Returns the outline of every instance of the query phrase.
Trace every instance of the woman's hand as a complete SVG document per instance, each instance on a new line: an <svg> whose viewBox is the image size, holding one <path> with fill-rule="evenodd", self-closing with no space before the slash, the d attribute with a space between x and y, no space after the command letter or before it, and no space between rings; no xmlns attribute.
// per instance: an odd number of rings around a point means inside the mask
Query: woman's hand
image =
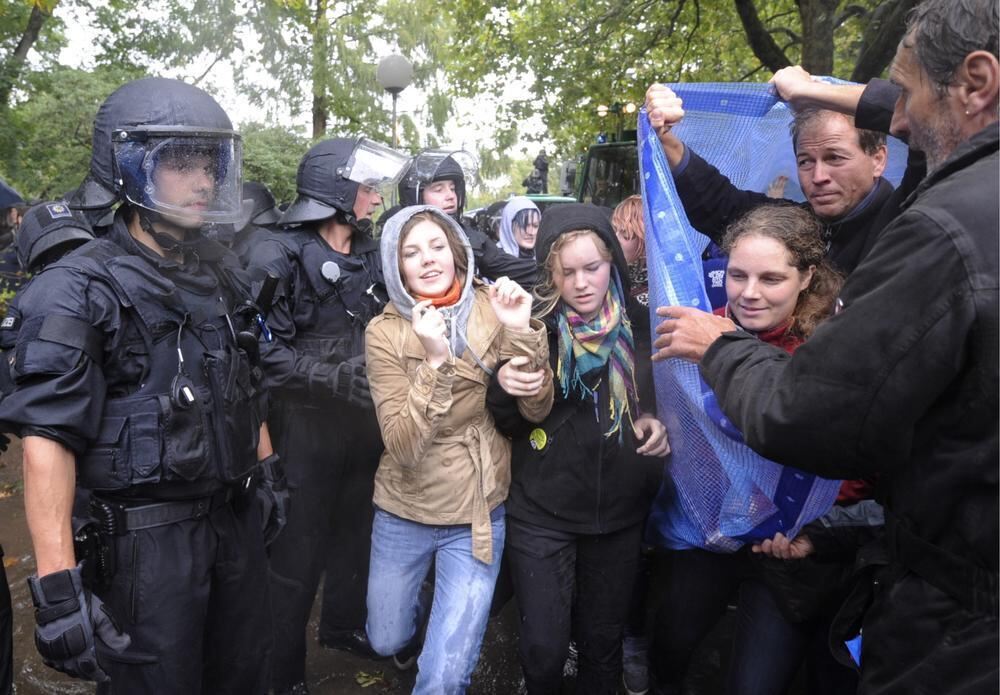
<svg viewBox="0 0 1000 695"><path fill-rule="evenodd" d="M545 372L543 368L536 371L527 371L523 369L530 361L527 356L517 356L505 363L498 372L498 381L505 392L514 397L530 397L538 394L543 386Z"/></svg>
<svg viewBox="0 0 1000 695"><path fill-rule="evenodd" d="M435 369L448 360L451 354L450 347L447 337L446 323L440 312L431 304L431 300L425 300L415 304L412 311L411 326L425 350L427 362Z"/></svg>
<svg viewBox="0 0 1000 695"><path fill-rule="evenodd" d="M514 329L524 329L528 328L530 320L532 301L531 295L514 281L505 276L498 279L489 289L489 299L494 312L498 320L506 327Z"/></svg>
<svg viewBox="0 0 1000 695"><path fill-rule="evenodd" d="M752 545L752 553L762 553L771 557L784 560L801 560L814 552L814 546L807 535L801 534L791 540L778 532L773 539L766 539L760 543Z"/></svg>
<svg viewBox="0 0 1000 695"><path fill-rule="evenodd" d="M670 449L665 426L656 418L651 415L643 415L634 421L633 426L636 438L643 443L635 450L641 455L656 457L661 457L669 453Z"/></svg>

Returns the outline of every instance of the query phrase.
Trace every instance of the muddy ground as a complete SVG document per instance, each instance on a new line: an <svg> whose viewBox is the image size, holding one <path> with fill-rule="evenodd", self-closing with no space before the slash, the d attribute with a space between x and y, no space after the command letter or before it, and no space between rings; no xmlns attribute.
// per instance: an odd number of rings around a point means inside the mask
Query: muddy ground
<svg viewBox="0 0 1000 695"><path fill-rule="evenodd" d="M33 610L25 579L34 571L34 560L24 517L20 443L15 440L6 453L0 455L0 540L6 553L4 560L14 608L14 669L15 691L18 695L92 694L94 685L74 680L44 666L33 647ZM319 613L315 610L309 629L311 640L308 661L308 684L313 695L402 695L411 691L415 673L397 671L391 661L372 661L320 647L315 641ZM469 695L516 695L522 688L516 649L517 611L512 600L489 625L481 657L469 690ZM692 695L715 695L722 692L722 673L732 621L730 615L703 646L688 685ZM564 692L572 692L572 678L567 676Z"/></svg>

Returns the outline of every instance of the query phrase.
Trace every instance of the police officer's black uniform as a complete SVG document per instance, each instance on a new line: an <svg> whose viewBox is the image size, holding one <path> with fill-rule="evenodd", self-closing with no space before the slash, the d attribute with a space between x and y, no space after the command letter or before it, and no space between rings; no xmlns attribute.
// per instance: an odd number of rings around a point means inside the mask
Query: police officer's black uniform
<svg viewBox="0 0 1000 695"><path fill-rule="evenodd" d="M192 230L165 258L134 239L128 224L133 219L169 251L156 208L154 175L164 158L191 148L213 160L215 198L204 213L222 218L228 211L211 207L240 166L237 142L225 113L205 92L173 80L151 78L126 84L109 97L96 118L91 176L77 200L106 206L118 194L126 200L105 238L90 242L39 273L19 299L20 321L12 371L17 388L0 403L0 422L22 436L37 436L56 441L75 455L77 487L92 493L90 509L99 534L90 526L77 535L93 541L82 567L93 575L80 586L80 567L29 580L36 605L36 644L48 664L77 676L100 680L99 693L264 693L270 638L266 570L261 514L256 498L261 398L247 355L236 339L254 317L241 309L249 299L249 286L231 253ZM116 639L100 615L109 615L131 641ZM129 175L146 184L129 187Z"/></svg>
<svg viewBox="0 0 1000 695"><path fill-rule="evenodd" d="M288 525L271 548L272 601L275 629L272 683L276 692L305 692L306 628L321 574L325 573L320 644L367 654L371 652L364 633L374 477L383 448L363 366L365 327L387 302L378 244L368 235L369 219L357 219L353 210L359 185L344 175L356 142L348 139L331 139L315 145L304 157L297 176L298 198L283 215L281 224L294 225L260 240L251 251L249 269L256 278L268 271L282 279L268 321L274 341L263 347L262 355L271 397L269 423L276 450L285 463L293 502ZM319 232L330 221L352 228L349 252L336 252Z"/></svg>

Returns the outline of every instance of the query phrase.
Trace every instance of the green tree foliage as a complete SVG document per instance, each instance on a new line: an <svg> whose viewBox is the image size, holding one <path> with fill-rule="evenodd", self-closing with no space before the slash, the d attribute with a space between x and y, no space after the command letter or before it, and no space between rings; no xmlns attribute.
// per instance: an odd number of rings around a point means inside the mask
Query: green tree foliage
<svg viewBox="0 0 1000 695"><path fill-rule="evenodd" d="M800 62L818 74L833 74L864 81L884 71L902 31L903 14L916 0L861 0L853 4L843 0L737 0L713 2L702 0L510 0L502 4L479 0L459 0L449 6L454 23L467 29L458 34L446 69L461 94L476 90L498 93L507 82L519 78L531 81L531 97L503 105L497 119L508 126L540 113L563 155L577 150L601 130L615 131L618 123L602 123L596 113L596 105L630 101L641 103L645 89L651 82L764 80L776 68Z"/></svg>
<svg viewBox="0 0 1000 695"><path fill-rule="evenodd" d="M28 53L33 49L44 59L51 58L62 44L61 28L60 23L51 21L53 11L59 0L0 0L0 85L0 113L7 107L13 91L18 87L26 66Z"/></svg>
<svg viewBox="0 0 1000 695"><path fill-rule="evenodd" d="M414 82L431 92L433 108L428 109L428 125L441 134L449 112L449 101L436 70L438 50L447 43L447 19L430 0L247 0L153 0L140 4L125 0L84 0L100 26L100 62L107 64L133 64L148 68L157 65L188 71L187 80L198 84L218 62L231 64L239 88L254 104L275 114L292 115L311 110L313 139L332 133L339 135L365 134L387 142L391 137L386 95L376 81L377 56L393 45L414 63Z"/></svg>
<svg viewBox="0 0 1000 695"><path fill-rule="evenodd" d="M62 67L49 70L30 72L23 79L26 98L10 107L6 118L0 120L0 143L4 143L1 160L4 177L25 196L33 198L58 198L81 183L89 167L93 121L99 106L107 96L125 81L141 76L137 71L108 68L99 69L92 72Z"/></svg>
<svg viewBox="0 0 1000 695"><path fill-rule="evenodd" d="M243 174L244 181L258 181L268 186L278 202L293 200L296 193L295 182L297 169L300 159L309 146L309 139L286 128L251 123L241 125L241 133L243 137L244 163Z"/></svg>

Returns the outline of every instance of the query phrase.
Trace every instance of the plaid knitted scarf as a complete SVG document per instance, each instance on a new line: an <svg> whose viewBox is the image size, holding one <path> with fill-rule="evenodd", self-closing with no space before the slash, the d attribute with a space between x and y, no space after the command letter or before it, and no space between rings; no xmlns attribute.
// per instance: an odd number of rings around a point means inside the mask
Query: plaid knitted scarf
<svg viewBox="0 0 1000 695"><path fill-rule="evenodd" d="M616 273L598 315L589 322L565 303L560 304L561 309L557 312L558 334L558 351L557 374L564 398L573 393L593 399L596 389L588 386L588 382L594 383L593 374L608 365L610 396L609 400L611 428L604 435L608 437L617 432L620 439L622 417L626 414L631 423L637 406L637 393L634 370L634 340L630 321L624 312L622 287Z"/></svg>

